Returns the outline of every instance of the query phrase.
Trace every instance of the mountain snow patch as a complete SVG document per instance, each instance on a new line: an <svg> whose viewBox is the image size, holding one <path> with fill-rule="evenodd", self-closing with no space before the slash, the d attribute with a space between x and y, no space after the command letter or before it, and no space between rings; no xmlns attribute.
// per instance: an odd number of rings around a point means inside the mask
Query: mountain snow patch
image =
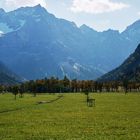
<svg viewBox="0 0 140 140"><path fill-rule="evenodd" d="M1 31L0 32L0 37L2 37L4 33Z"/></svg>
<svg viewBox="0 0 140 140"><path fill-rule="evenodd" d="M11 26L6 23L0 22L0 31L4 33L4 34L8 33L19 30L22 26L23 28L24 23L25 25L25 20L21 20L19 21L20 23L17 29L13 29L12 26Z"/></svg>
<svg viewBox="0 0 140 140"><path fill-rule="evenodd" d="M78 66L79 65L75 63L73 67L76 71L80 71L80 70Z"/></svg>
<svg viewBox="0 0 140 140"><path fill-rule="evenodd" d="M0 31L2 31L4 33L8 33L13 31L13 29L9 27L6 23L0 23Z"/></svg>

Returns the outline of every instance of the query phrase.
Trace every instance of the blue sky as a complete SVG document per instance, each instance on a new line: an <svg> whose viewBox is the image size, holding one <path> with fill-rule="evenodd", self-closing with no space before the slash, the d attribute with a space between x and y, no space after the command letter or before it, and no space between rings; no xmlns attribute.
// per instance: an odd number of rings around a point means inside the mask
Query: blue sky
<svg viewBox="0 0 140 140"><path fill-rule="evenodd" d="M140 19L140 1L138 0L0 0L0 7L3 8L8 11L15 9L22 6L33 6L39 4L39 3L46 8L49 12L54 14L56 17L63 18L68 20L73 21L79 26L83 24L85 24L95 29L96 30L101 31L109 29L109 28L122 31L129 25L136 21L136 20Z"/></svg>

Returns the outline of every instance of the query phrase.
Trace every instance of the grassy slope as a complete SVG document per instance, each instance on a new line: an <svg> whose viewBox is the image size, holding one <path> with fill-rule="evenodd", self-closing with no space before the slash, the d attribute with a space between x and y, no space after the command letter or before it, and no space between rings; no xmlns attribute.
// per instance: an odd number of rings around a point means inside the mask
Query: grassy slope
<svg viewBox="0 0 140 140"><path fill-rule="evenodd" d="M136 140L140 140L140 94L131 94L127 95L119 94L95 94L91 95L96 99L96 107L90 108L86 106L85 99L85 95L79 94L65 94L64 97L57 101L49 104L35 105L37 101L56 99L57 95L42 95L35 98L30 96L31 95L26 95L23 99L19 99L16 101L13 100L14 97L11 95L0 95L0 140L94 140L92 139L101 140Z"/></svg>

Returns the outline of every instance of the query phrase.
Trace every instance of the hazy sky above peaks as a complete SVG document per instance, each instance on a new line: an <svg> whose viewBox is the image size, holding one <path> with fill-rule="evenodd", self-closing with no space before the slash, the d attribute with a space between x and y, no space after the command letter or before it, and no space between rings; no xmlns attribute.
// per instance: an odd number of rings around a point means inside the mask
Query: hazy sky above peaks
<svg viewBox="0 0 140 140"><path fill-rule="evenodd" d="M34 6L38 4L40 4L47 9L47 11L53 14L57 17L66 19L72 21L73 21L79 26L83 24L85 24L95 29L96 30L101 31L109 29L109 28L122 31L123 30L129 25L136 21L140 19L140 1L138 0L0 0L0 7L6 10L6 11L10 11L13 10L22 6Z"/></svg>

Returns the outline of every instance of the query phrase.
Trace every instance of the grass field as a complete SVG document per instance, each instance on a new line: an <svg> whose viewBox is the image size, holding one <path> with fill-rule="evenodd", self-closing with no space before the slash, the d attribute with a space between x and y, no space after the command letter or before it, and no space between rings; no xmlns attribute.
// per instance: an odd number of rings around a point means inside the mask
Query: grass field
<svg viewBox="0 0 140 140"><path fill-rule="evenodd" d="M89 95L96 99L96 107L87 107L85 100L86 100L86 96L83 94L64 94L64 97L54 102L47 104L35 105L39 101L49 101L55 99L59 95L40 95L36 97L32 97L31 95L25 95L24 98L19 98L15 101L13 95L8 94L0 95L0 140L140 140L140 94L130 94L126 95L122 94L105 94L91 94Z"/></svg>

